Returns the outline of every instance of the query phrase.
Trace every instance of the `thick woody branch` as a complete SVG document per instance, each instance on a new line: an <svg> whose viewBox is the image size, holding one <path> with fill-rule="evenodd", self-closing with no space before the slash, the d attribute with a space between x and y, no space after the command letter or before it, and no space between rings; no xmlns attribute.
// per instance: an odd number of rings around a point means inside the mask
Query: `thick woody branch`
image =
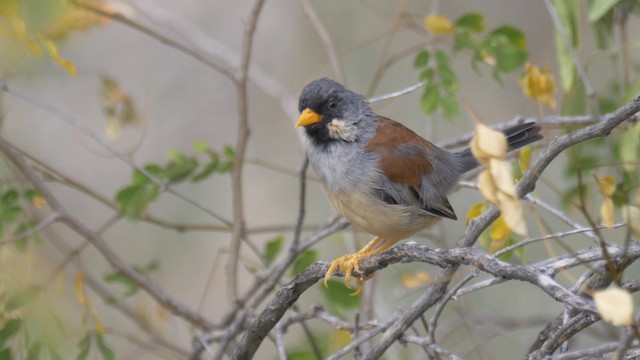
<svg viewBox="0 0 640 360"><path fill-rule="evenodd" d="M464 265L473 266L495 277L528 282L538 287L555 300L571 307L593 314L595 310L591 300L572 293L557 283L551 276L560 267L564 269L603 258L599 249L589 249L573 254L564 255L550 262L560 265L554 266L548 261L528 266L512 265L501 261L479 248L432 249L424 245L402 244L382 253L363 259L360 265L362 270L361 277L367 277L379 270L396 263L424 262L445 269L449 269ZM328 262L317 262L284 286L274 297L245 333L234 355L235 359L251 358L266 336L303 292L323 278L328 268ZM640 257L640 245L634 245L627 250L627 256ZM612 254L619 255L623 253L623 249L611 249Z"/></svg>

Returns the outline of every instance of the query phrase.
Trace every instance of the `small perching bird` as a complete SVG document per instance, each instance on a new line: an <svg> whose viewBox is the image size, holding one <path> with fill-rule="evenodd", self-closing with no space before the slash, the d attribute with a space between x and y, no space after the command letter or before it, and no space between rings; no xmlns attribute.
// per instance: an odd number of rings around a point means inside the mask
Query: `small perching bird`
<svg viewBox="0 0 640 360"><path fill-rule="evenodd" d="M431 226L443 218L458 219L447 198L447 194L458 182L461 175L477 167L478 163L469 149L453 153L435 146L398 122L373 113L364 97L327 78L313 81L305 86L299 98L300 116L295 126L304 126L304 142L310 163L319 177L330 201L338 212L357 228L373 234L375 238L356 253L346 255L332 261L324 279L325 286L338 266L344 273L347 287L353 270L360 272L359 263L362 259L386 250L395 244ZM511 151L541 139L540 127L530 122L515 126L504 131ZM361 292L361 282L356 294Z"/></svg>

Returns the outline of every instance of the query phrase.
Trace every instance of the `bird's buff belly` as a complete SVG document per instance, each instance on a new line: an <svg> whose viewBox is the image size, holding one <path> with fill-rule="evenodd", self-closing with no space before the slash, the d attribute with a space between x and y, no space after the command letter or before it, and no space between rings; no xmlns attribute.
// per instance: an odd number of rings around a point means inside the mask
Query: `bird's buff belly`
<svg viewBox="0 0 640 360"><path fill-rule="evenodd" d="M340 214L349 220L351 224L359 230L363 230L373 235L378 236L386 240L397 241L405 239L435 224L440 218L430 215L416 206L396 205L392 205L384 202L376 198L370 194L363 194L356 191L348 193L336 194L327 191L328 197L335 208Z"/></svg>

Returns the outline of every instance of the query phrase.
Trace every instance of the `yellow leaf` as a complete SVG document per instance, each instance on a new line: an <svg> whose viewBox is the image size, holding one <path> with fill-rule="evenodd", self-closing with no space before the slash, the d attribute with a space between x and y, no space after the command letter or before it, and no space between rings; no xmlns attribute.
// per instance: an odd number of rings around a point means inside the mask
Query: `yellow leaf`
<svg viewBox="0 0 640 360"><path fill-rule="evenodd" d="M412 289L420 286L424 284L430 284L431 280L430 276L425 272L418 272L414 274L402 274L402 283L404 287L408 289Z"/></svg>
<svg viewBox="0 0 640 360"><path fill-rule="evenodd" d="M622 207L622 212L624 221L630 229L636 236L640 237L640 211L639 207L626 205Z"/></svg>
<svg viewBox="0 0 640 360"><path fill-rule="evenodd" d="M552 73L549 67L545 66L544 70L537 66L527 63L525 67L525 74L520 81L521 88L525 96L534 100L553 109L555 109L557 105L554 95L555 91L555 81Z"/></svg>
<svg viewBox="0 0 640 360"><path fill-rule="evenodd" d="M489 236L492 241L501 241L507 238L511 235L511 231L504 220L504 216L501 215L493 224L490 231Z"/></svg>
<svg viewBox="0 0 640 360"><path fill-rule="evenodd" d="M633 302L631 296L627 290L616 287L612 287L601 291L597 291L593 293L593 298L598 311L603 320L612 324L615 326L627 326L633 324Z"/></svg>
<svg viewBox="0 0 640 360"><path fill-rule="evenodd" d="M599 191L603 196L607 197L611 197L614 193L616 189L616 179L612 176L608 175L600 178L596 176L596 183Z"/></svg>
<svg viewBox="0 0 640 360"><path fill-rule="evenodd" d="M485 211L487 207L487 203L483 201L483 202L476 203L472 205L467 214L467 218L466 222L468 223L473 219L479 216Z"/></svg>
<svg viewBox="0 0 640 360"><path fill-rule="evenodd" d="M453 25L450 19L444 16L436 15L427 15L425 18L425 27L427 31L435 35L444 35L452 33L454 29Z"/></svg>
<svg viewBox="0 0 640 360"><path fill-rule="evenodd" d="M612 199L607 197L603 201L601 205L600 212L602 221L608 229L612 229L615 221L614 216L614 205Z"/></svg>
<svg viewBox="0 0 640 360"><path fill-rule="evenodd" d="M42 45L50 56L52 60L56 61L60 66L73 76L77 76L77 71L75 65L71 62L61 57L55 45L49 40L43 40Z"/></svg>
<svg viewBox="0 0 640 360"><path fill-rule="evenodd" d="M85 31L94 26L102 26L107 24L111 21L108 17L102 16L82 8L73 6L69 8L69 10L63 15L51 26L45 31L47 38L54 40L57 40L63 38L71 32L76 32ZM112 13L111 6L108 2L99 1L99 2L91 1L91 6L108 13Z"/></svg>
<svg viewBox="0 0 640 360"><path fill-rule="evenodd" d="M38 209L41 209L46 203L46 202L45 198L41 195L34 195L32 199L32 205Z"/></svg>
<svg viewBox="0 0 640 360"><path fill-rule="evenodd" d="M352 342L351 333L347 330L336 329L330 333L330 343L333 349L340 349L346 346Z"/></svg>
<svg viewBox="0 0 640 360"><path fill-rule="evenodd" d="M530 166L530 162L532 151L532 147L529 146L524 148L518 153L518 160L519 166L522 172L524 172L528 170Z"/></svg>
<svg viewBox="0 0 640 360"><path fill-rule="evenodd" d="M82 272L78 271L76 275L75 284L76 294L76 298L79 304L84 305L88 302L85 296L84 287L84 283L83 276Z"/></svg>
<svg viewBox="0 0 640 360"><path fill-rule="evenodd" d="M94 309L92 307L92 314L95 330L98 335L103 336L104 336L105 333L105 329L102 321Z"/></svg>
<svg viewBox="0 0 640 360"><path fill-rule="evenodd" d="M493 253L504 248L508 241L512 233L511 229L510 229L505 220L505 218L502 214L493 224L489 233L491 243L489 247L489 252Z"/></svg>

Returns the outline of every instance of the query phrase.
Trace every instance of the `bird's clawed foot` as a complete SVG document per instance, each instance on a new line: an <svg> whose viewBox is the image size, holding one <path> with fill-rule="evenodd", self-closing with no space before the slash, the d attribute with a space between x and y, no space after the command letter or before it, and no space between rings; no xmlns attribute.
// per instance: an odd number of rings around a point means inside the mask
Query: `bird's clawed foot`
<svg viewBox="0 0 640 360"><path fill-rule="evenodd" d="M352 254L348 254L336 259L331 262L328 270L325 275L323 283L328 288L328 282L331 277L338 267L345 275L345 285L349 288L353 270L361 274L360 261L367 257L374 255L389 248L391 244L385 245L375 248L382 240L380 237L375 237L371 242L357 252ZM350 295L354 296L359 295L362 291L364 282L369 278L357 278L358 286L355 292Z"/></svg>

